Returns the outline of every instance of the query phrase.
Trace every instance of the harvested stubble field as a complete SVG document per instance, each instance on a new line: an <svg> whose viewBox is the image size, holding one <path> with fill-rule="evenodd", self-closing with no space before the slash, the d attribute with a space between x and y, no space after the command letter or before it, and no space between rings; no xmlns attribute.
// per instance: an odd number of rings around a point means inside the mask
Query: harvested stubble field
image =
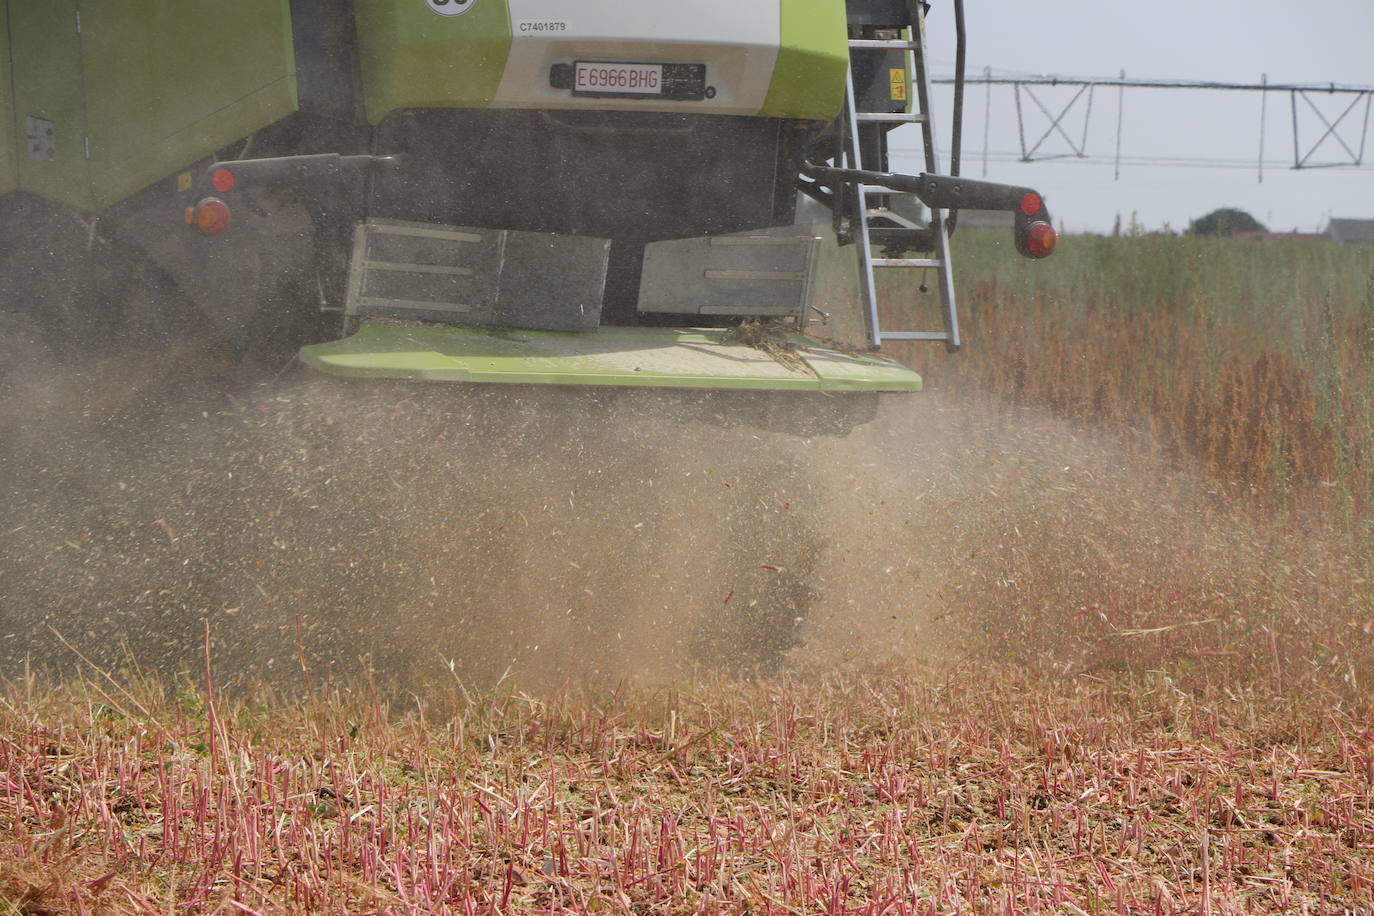
<svg viewBox="0 0 1374 916"><path fill-rule="evenodd" d="M8 673L0 717L0 913L152 912L219 913L1347 913L1374 909L1374 636L1374 568L1370 539L1374 256L1356 251L1169 239L1072 240L1050 263L1023 266L973 232L959 239L972 339L961 357L918 355L933 391L884 404L875 420L845 436L730 422L712 401L525 394L503 415L490 392L324 387L295 382L181 393L96 384L96 396L29 380L3 403L8 495L0 522L1 664Z"/></svg>
<svg viewBox="0 0 1374 916"><path fill-rule="evenodd" d="M1008 256L1001 234L973 231L959 236L957 253L966 267L964 304L970 337L965 359L941 360L915 355L930 382L940 386L972 385L1143 441L1175 458L1198 461L1264 505L1317 501L1328 520L1368 533L1374 499L1374 246L1146 235L1126 238L1075 237L1057 253L1050 270Z"/></svg>
<svg viewBox="0 0 1374 916"><path fill-rule="evenodd" d="M890 666L874 672L806 672L752 684L721 683L540 698L513 692L396 707L326 688L303 704L215 700L190 686L177 697L94 682L50 692L13 687L0 711L4 885L10 912L653 913L1336 913L1369 909L1374 868L1374 740L1367 708L1318 692L1279 696L1256 689L1183 691L1164 674L1141 677L1056 677L1006 666L972 664L940 677Z"/></svg>

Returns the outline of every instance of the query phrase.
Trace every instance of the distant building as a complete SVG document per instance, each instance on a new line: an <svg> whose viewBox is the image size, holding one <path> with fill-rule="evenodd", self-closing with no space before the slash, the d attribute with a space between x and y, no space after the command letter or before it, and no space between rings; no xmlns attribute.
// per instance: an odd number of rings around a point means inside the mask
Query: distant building
<svg viewBox="0 0 1374 916"><path fill-rule="evenodd" d="M1330 241L1330 236L1325 233L1308 233L1290 232L1274 233L1262 231L1237 231L1231 234L1231 238L1254 241L1289 241L1322 242Z"/></svg>
<svg viewBox="0 0 1374 916"><path fill-rule="evenodd" d="M1330 240L1339 244L1374 244L1374 219L1330 218L1325 233Z"/></svg>

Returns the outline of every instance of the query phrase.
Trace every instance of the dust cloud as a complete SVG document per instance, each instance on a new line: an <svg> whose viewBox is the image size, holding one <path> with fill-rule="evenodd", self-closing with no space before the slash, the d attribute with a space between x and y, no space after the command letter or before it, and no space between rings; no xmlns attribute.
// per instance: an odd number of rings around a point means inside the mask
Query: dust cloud
<svg viewBox="0 0 1374 916"><path fill-rule="evenodd" d="M221 682L300 682L302 659L314 674L355 675L366 662L381 682L398 689L453 682L481 686L506 678L539 690L567 683L671 678L701 668L748 676L791 664L832 664L888 658L947 665L998 623L986 589L988 538L1036 525L1041 502L1053 502L1069 480L1120 493L1130 473L1110 448L1045 417L936 392L861 398L340 381L296 370L271 378L202 371L189 378L116 361L84 371L12 376L0 405L5 499L0 518L0 670L11 675L27 664L74 671L79 661L64 639L98 664L162 674L196 668L208 619Z"/></svg>

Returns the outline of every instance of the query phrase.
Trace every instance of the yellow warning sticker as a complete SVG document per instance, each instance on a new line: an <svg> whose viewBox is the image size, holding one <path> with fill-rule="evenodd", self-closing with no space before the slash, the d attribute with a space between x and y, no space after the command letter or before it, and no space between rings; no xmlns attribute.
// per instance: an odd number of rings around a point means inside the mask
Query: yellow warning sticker
<svg viewBox="0 0 1374 916"><path fill-rule="evenodd" d="M907 87L906 72L905 68L891 68L889 72L890 80L890 98L895 101L907 101Z"/></svg>
<svg viewBox="0 0 1374 916"><path fill-rule="evenodd" d="M185 192L191 189L193 181L192 171L184 171L177 176L177 188L178 192Z"/></svg>

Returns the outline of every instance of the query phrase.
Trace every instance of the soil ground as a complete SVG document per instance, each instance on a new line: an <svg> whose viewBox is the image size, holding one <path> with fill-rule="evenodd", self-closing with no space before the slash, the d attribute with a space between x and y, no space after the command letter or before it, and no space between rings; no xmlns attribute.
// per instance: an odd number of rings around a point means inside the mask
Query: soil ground
<svg viewBox="0 0 1374 916"><path fill-rule="evenodd" d="M1336 678L1327 690L1282 669L1248 681L1204 676L1234 651L1202 641L1180 667L1142 651L1159 634L1114 613L1162 613L1167 634L1216 632L1226 598L1167 584L1210 582L1250 561L1216 484L1043 414L937 391L883 401L875 418L846 433L839 399L795 405L699 395L338 383L294 372L245 372L219 363L118 360L66 371L12 370L1 397L0 663L8 680L0 718L0 912L339 912L1118 913L1367 912L1371 903L1373 749L1364 694Z"/></svg>

